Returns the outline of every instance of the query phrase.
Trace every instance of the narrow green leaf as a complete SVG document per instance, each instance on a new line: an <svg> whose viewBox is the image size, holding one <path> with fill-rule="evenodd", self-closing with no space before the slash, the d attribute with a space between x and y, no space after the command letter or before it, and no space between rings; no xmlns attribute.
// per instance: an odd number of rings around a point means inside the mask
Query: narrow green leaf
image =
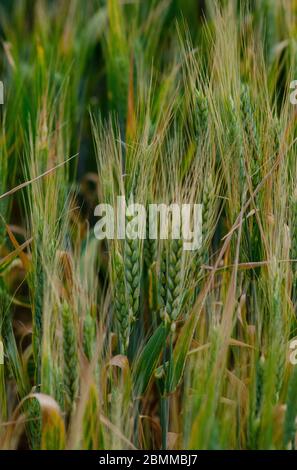
<svg viewBox="0 0 297 470"><path fill-rule="evenodd" d="M144 393L155 370L157 366L160 355L163 348L170 329L168 325L161 324L156 330L148 341L144 347L137 360L133 369L133 373L135 385L135 389L134 389L136 396L140 395Z"/></svg>
<svg viewBox="0 0 297 470"><path fill-rule="evenodd" d="M170 384L168 389L169 393L174 391L178 385L182 377L188 353L192 340L197 323L198 319L196 310L193 311L184 325L179 335L178 339L174 348L173 357L173 371Z"/></svg>

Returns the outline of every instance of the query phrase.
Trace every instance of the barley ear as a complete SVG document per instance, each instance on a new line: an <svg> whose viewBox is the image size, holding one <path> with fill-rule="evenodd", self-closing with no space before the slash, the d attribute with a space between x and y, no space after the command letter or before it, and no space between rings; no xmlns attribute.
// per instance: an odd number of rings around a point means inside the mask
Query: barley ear
<svg viewBox="0 0 297 470"><path fill-rule="evenodd" d="M64 379L65 401L66 409L70 414L74 408L75 401L78 395L78 387L79 381L77 341L77 337L73 313L68 304L64 302L62 309L63 337L64 366Z"/></svg>
<svg viewBox="0 0 297 470"><path fill-rule="evenodd" d="M125 241L124 263L125 267L125 275L127 296L129 312L130 320L131 324L138 316L139 304L140 292L141 270L141 261L140 244L138 238L132 239L127 237Z"/></svg>
<svg viewBox="0 0 297 470"><path fill-rule="evenodd" d="M90 312L87 312L83 325L83 346L84 352L88 360L91 361L93 354L96 335L96 323Z"/></svg>
<svg viewBox="0 0 297 470"><path fill-rule="evenodd" d="M172 321L176 320L178 316L180 309L181 302L182 272L183 243L182 239L175 239L171 240L168 260L167 275L167 291L166 308L166 312L171 320Z"/></svg>
<svg viewBox="0 0 297 470"><path fill-rule="evenodd" d="M196 134L198 137L198 139L203 136L207 129L209 112L207 99L202 92L197 90L196 93L196 116L197 122Z"/></svg>
<svg viewBox="0 0 297 470"><path fill-rule="evenodd" d="M124 267L123 262L123 258L117 250L114 255L114 270L115 274L114 285L114 305L115 317L117 324L117 328L119 336L120 346L121 353L125 354L129 344L130 329L130 325L128 313L126 297L125 280Z"/></svg>
<svg viewBox="0 0 297 470"><path fill-rule="evenodd" d="M247 140L252 146L252 156L250 166L251 177L253 188L257 187L260 181L261 177L261 151L258 131L251 102L249 89L247 85L243 85L241 92L241 109L243 128L246 135Z"/></svg>

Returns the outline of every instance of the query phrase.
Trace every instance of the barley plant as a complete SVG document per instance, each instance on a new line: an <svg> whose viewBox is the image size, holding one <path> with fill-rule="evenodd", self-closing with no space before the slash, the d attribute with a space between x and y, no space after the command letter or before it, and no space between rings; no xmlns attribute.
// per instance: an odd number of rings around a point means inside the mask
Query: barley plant
<svg viewBox="0 0 297 470"><path fill-rule="evenodd" d="M290 83L297 78L296 0L253 1L243 0L209 1L153 0L149 2L110 0L78 0L1 0L0 5L0 79L4 84L4 104L0 106L0 356L5 360L0 365L0 449L168 449L294 449L297 445L297 331L297 218L296 107L292 104ZM174 207L202 204L201 237L194 250L185 250L185 239L175 234ZM150 205L162 204L168 212L167 236L161 236L161 216L152 228ZM135 214L127 210L119 221L121 207L128 208L137 203L145 224L135 224ZM126 227L122 236L98 236L105 222L106 235ZM109 204L115 215L99 213L99 204ZM156 228L157 238L149 236Z"/></svg>

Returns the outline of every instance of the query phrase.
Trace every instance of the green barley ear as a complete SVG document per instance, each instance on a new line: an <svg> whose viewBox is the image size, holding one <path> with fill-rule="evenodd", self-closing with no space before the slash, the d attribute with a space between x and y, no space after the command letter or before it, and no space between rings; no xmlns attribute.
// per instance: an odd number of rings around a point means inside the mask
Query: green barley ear
<svg viewBox="0 0 297 470"><path fill-rule="evenodd" d="M42 328L43 297L44 287L44 271L42 265L40 252L38 246L37 248L35 264L34 287L33 319L33 333L32 337L33 347L33 352L37 376L37 380L39 383L40 379L41 355Z"/></svg>
<svg viewBox="0 0 297 470"><path fill-rule="evenodd" d="M138 315L140 291L141 269L139 242L138 240L127 240L125 244L125 255L124 259L125 265L125 272L126 286L128 298L129 312L135 319Z"/></svg>
<svg viewBox="0 0 297 470"><path fill-rule="evenodd" d="M230 124L228 127L228 143L230 146L234 146L234 151L237 156L238 154L238 161L237 170L239 173L239 186L241 193L241 200L245 192L245 171L244 154L242 134L238 117L236 111L235 105L232 97L229 98L230 110L229 114L230 118Z"/></svg>
<svg viewBox="0 0 297 470"><path fill-rule="evenodd" d="M54 370L54 394L56 401L60 407L61 410L64 410L65 405L64 388L63 373L62 369L59 365L55 365Z"/></svg>
<svg viewBox="0 0 297 470"><path fill-rule="evenodd" d="M151 239L149 235L149 209L147 208L146 229L146 237L144 241L143 249L144 261L147 269L149 270L151 266L157 259L157 240L155 239Z"/></svg>
<svg viewBox="0 0 297 470"><path fill-rule="evenodd" d="M130 322L128 314L127 303L126 299L125 278L123 259L119 252L117 250L114 255L114 272L115 276L114 283L114 306L115 318L117 323L117 327L119 336L120 346L121 353L125 353L127 349L129 344L130 328Z"/></svg>
<svg viewBox="0 0 297 470"><path fill-rule="evenodd" d="M198 137L198 139L206 132L208 123L208 118L209 114L207 98L205 97L203 93L197 90L196 93L196 114L197 124L196 133Z"/></svg>
<svg viewBox="0 0 297 470"><path fill-rule="evenodd" d="M157 241L153 239L146 238L144 245L144 260L147 267L149 269L154 262L156 261L157 257Z"/></svg>
<svg viewBox="0 0 297 470"><path fill-rule="evenodd" d="M133 239L126 237L125 243L124 256L125 274L127 297L128 302L129 314L132 322L138 317L139 303L140 294L141 272L141 255L140 242L138 238ZM128 217L128 222L132 219Z"/></svg>
<svg viewBox="0 0 297 470"><path fill-rule="evenodd" d="M253 191L259 184L261 180L261 175L262 155L258 131L253 108L251 103L249 87L243 84L241 94L241 108L243 128L246 136L246 145L248 144L251 148L249 161L246 162L248 167L248 173L250 177L252 188ZM255 219L251 219L249 226L249 245L250 259L256 261L261 259L261 255L262 243L260 231ZM258 206L260 195L258 193L254 199ZM252 271L252 276L254 275Z"/></svg>
<svg viewBox="0 0 297 470"><path fill-rule="evenodd" d="M78 395L79 373L78 361L77 338L76 330L73 313L68 304L64 302L62 309L63 337L64 366L64 377L65 399L66 410L71 413L74 407L75 401Z"/></svg>
<svg viewBox="0 0 297 470"><path fill-rule="evenodd" d="M160 279L159 284L158 295L161 314L163 310L164 311L166 305L167 295L167 290L166 286L167 280L167 252L166 247L163 247L161 254L160 267Z"/></svg>
<svg viewBox="0 0 297 470"><path fill-rule="evenodd" d="M296 230L297 224L297 188L295 188L292 195L290 199L290 223L291 245L291 259L296 260L297 258L297 228ZM293 275L293 301L296 302L297 286L297 262L291 263Z"/></svg>
<svg viewBox="0 0 297 470"><path fill-rule="evenodd" d="M213 219L212 214L214 210L215 198L215 186L211 170L206 177L205 184L203 188L202 207L202 244L207 243L209 235L208 235L211 229L209 225Z"/></svg>
<svg viewBox="0 0 297 470"><path fill-rule="evenodd" d="M171 331L169 348L167 348L165 340L163 354L163 365L160 371L156 376L159 390L161 394L160 411L160 419L162 431L162 448L166 450L167 444L167 439L169 419L169 403L168 399L165 395L170 389L170 384L172 379L173 365L172 357L173 347L173 335L175 328L175 321L180 313L181 303L182 281L183 243L183 239L171 239L168 244L168 253L163 249L161 261L161 281L162 295L160 296L161 302L161 310L160 314L166 328L171 324ZM165 252L167 255L167 263L165 264Z"/></svg>
<svg viewBox="0 0 297 470"><path fill-rule="evenodd" d="M202 203L202 244L198 251L195 255L194 261L192 267L192 273L194 276L196 281L200 273L202 265L207 262L208 258L208 248L211 237L213 233L213 227L215 226L215 222L214 217L216 217L216 197L215 193L216 189L211 171L207 175L203 188Z"/></svg>
<svg viewBox="0 0 297 470"><path fill-rule="evenodd" d="M132 239L132 234L127 233L124 244L124 258L125 280L126 295L128 311L128 317L129 329L131 329L133 324L138 317L139 311L140 292L142 272L142 247L141 242L138 237ZM127 216L127 223L130 223L133 217ZM127 225L127 232L129 231Z"/></svg>
<svg viewBox="0 0 297 470"><path fill-rule="evenodd" d="M148 302L148 307L150 314L151 323L154 330L157 328L159 321L160 308L159 295L159 277L157 269L157 262L154 262L149 269L148 272L147 286L148 294L147 298Z"/></svg>
<svg viewBox="0 0 297 470"><path fill-rule="evenodd" d="M149 231L150 224L149 223L149 203L147 203L146 231L146 237L143 243L143 256L144 264L143 268L147 276L146 281L147 283L144 289L148 291L148 305L154 327L157 325L158 307L158 279L156 270L157 266L158 250L158 244L156 239L151 239Z"/></svg>
<svg viewBox="0 0 297 470"><path fill-rule="evenodd" d="M260 181L261 171L261 151L258 130L256 124L253 107L252 107L249 89L247 85L242 85L241 94L241 110L243 129L246 135L247 141L249 144L251 141L252 151L252 156L250 166L250 170L253 187L254 188L258 185Z"/></svg>
<svg viewBox="0 0 297 470"><path fill-rule="evenodd" d="M83 325L83 346L84 352L88 360L91 361L93 355L96 335L96 324L95 320L92 316L92 314L88 311L85 318Z"/></svg>
<svg viewBox="0 0 297 470"><path fill-rule="evenodd" d="M183 243L182 239L175 239L170 241L170 245L167 270L167 281L166 304L166 312L171 320L175 321L178 316L180 310L181 300L182 276Z"/></svg>
<svg viewBox="0 0 297 470"><path fill-rule="evenodd" d="M104 442L102 428L100 420L100 410L98 394L94 383L90 388L89 392L89 396L86 405L84 413L83 422L83 449L90 450L97 450L104 449Z"/></svg>

